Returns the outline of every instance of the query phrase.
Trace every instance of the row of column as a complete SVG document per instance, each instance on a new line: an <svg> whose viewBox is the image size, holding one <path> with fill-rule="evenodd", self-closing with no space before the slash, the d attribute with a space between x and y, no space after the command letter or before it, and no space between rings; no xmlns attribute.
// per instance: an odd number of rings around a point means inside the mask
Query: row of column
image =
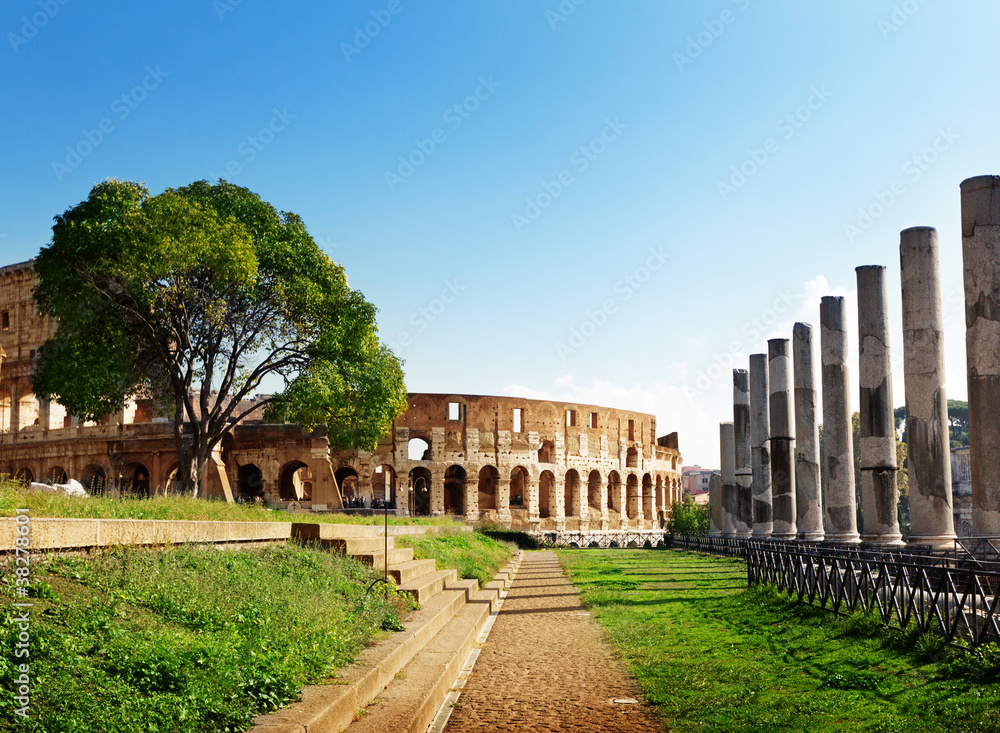
<svg viewBox="0 0 1000 733"><path fill-rule="evenodd" d="M900 545L895 421L893 411L885 268L881 266L856 267L858 289L861 493L863 532L857 526L851 413L848 398L847 338L843 297L826 296L820 302L820 348L822 391L822 468L813 371L813 328L796 322L791 339L769 339L767 354L750 355L748 372L734 369L734 421L720 424L722 474L717 504L711 510L711 534L791 540ZM950 446L945 385L943 334L937 231L930 227L913 227L900 233L906 424L909 463L911 543L935 548L952 547L955 537L951 489ZM1000 176L971 178L962 184L963 253L965 272L969 413L973 492L973 533L980 535L1000 535L1000 336Z"/></svg>

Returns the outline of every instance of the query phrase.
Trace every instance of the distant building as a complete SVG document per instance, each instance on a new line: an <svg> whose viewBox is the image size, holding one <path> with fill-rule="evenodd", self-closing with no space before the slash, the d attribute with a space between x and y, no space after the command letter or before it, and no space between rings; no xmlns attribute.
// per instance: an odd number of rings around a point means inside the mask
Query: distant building
<svg viewBox="0 0 1000 733"><path fill-rule="evenodd" d="M709 484L712 476L721 473L715 469L704 469L700 466L683 466L682 471L682 484L683 496L686 500L689 495L699 504L707 504L709 500Z"/></svg>
<svg viewBox="0 0 1000 733"><path fill-rule="evenodd" d="M951 450L951 464L954 524L956 533L959 537L969 537L972 533L972 494L970 448L966 446Z"/></svg>

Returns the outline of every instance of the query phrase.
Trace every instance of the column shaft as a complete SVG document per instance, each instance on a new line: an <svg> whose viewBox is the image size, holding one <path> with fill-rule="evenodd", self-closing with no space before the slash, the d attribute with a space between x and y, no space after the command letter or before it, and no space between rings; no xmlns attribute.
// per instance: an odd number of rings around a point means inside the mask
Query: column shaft
<svg viewBox="0 0 1000 733"><path fill-rule="evenodd" d="M916 227L902 231L900 246L902 292L902 310L910 514L910 544L932 545L935 549L953 547L955 538L951 482L950 441L945 384L943 320L941 305L937 231L929 227Z"/></svg>
<svg viewBox="0 0 1000 733"><path fill-rule="evenodd" d="M876 265L856 267L858 287L859 333L860 436L861 459L862 541L888 545L902 544L897 515L898 496L895 424L892 403L891 362L889 345L885 267Z"/></svg>
<svg viewBox="0 0 1000 733"><path fill-rule="evenodd" d="M797 537L802 541L817 542L824 540L819 458L819 437L816 410L816 394L813 370L813 327L804 323L794 323L792 348L794 375L795 466L796 508Z"/></svg>
<svg viewBox="0 0 1000 733"><path fill-rule="evenodd" d="M722 534L726 536L735 536L736 532L737 488L735 481L735 449L734 426L732 422L725 422L720 424L720 452L722 491Z"/></svg>
<svg viewBox="0 0 1000 733"><path fill-rule="evenodd" d="M735 527L737 535L743 537L751 536L753 527L752 506L753 499L750 424L750 404L748 371L736 368L733 372L734 388L734 437L735 447L734 456L735 462L736 504Z"/></svg>
<svg viewBox="0 0 1000 733"><path fill-rule="evenodd" d="M848 400L849 388L844 297L826 296L821 299L820 311L821 339L823 434L823 454L822 476L826 502L825 521L825 541L833 543L858 543L851 412Z"/></svg>
<svg viewBox="0 0 1000 733"><path fill-rule="evenodd" d="M722 533L721 476L718 474L713 474L710 479L709 488L709 513L710 523L709 536L720 536Z"/></svg>
<svg viewBox="0 0 1000 733"><path fill-rule="evenodd" d="M769 423L768 367L766 354L754 354L749 357L749 370L750 392L753 511L753 536L759 538L770 537L773 529L770 460L768 441L770 436Z"/></svg>
<svg viewBox="0 0 1000 733"><path fill-rule="evenodd" d="M795 489L793 408L791 390L792 365L789 350L789 340L777 338L768 340L768 362L770 438L772 489L773 524L772 539L796 540L796 498Z"/></svg>

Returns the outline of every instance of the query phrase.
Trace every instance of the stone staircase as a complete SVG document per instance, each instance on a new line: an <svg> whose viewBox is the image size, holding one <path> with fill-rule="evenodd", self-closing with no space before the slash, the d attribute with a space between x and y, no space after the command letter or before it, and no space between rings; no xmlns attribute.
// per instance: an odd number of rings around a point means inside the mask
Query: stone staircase
<svg viewBox="0 0 1000 733"><path fill-rule="evenodd" d="M323 524L293 524L292 535L298 539L318 542L381 569L388 553L388 573L400 590L412 594L421 607L405 620L404 631L394 633L378 643L362 650L355 663L336 672L338 684L305 687L301 702L257 718L252 733L360 733L382 731L424 733L444 701L484 626L498 607L501 595L520 560L516 558L481 590L476 580L458 580L456 570L436 570L434 560L414 560L412 548L395 548L395 536L438 531L436 527L390 526L386 537L383 527Z"/></svg>

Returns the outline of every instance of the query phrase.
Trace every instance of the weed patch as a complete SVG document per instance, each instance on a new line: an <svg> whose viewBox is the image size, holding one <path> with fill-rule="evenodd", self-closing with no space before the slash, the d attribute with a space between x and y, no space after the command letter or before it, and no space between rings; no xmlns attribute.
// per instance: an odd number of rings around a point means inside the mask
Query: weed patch
<svg viewBox="0 0 1000 733"><path fill-rule="evenodd" d="M416 536L406 535L395 538L398 547L412 547L416 559L436 559L438 568L453 568L457 570L459 577L479 580L480 587L491 581L499 569L508 562L513 553L512 547L478 532L446 532Z"/></svg>

